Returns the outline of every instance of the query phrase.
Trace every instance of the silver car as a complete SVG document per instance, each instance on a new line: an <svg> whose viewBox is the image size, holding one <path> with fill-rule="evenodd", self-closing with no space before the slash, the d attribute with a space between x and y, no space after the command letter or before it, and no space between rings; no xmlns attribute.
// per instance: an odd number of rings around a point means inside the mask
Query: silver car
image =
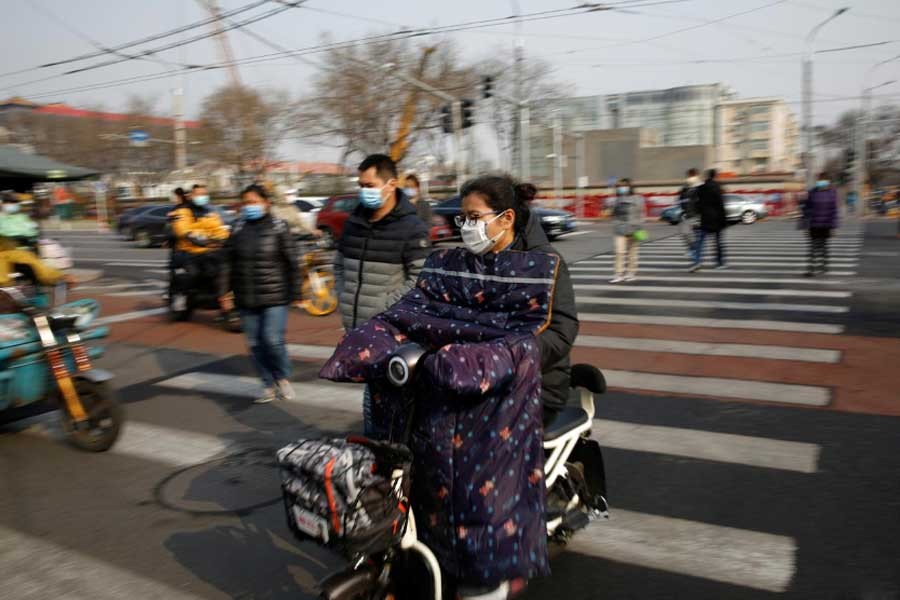
<svg viewBox="0 0 900 600"><path fill-rule="evenodd" d="M725 194L724 198L726 215L726 219L730 222L740 222L744 224L753 224L758 220L768 216L768 212L764 201L752 200L746 197L736 194Z"/></svg>

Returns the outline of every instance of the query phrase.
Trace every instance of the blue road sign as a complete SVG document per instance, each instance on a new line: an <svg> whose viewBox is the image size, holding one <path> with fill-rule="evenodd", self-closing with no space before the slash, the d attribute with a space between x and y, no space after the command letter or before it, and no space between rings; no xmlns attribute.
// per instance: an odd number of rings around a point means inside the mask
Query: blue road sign
<svg viewBox="0 0 900 600"><path fill-rule="evenodd" d="M137 129L129 131L128 136L129 140L133 143L145 143L150 139L150 134L143 130L138 130Z"/></svg>

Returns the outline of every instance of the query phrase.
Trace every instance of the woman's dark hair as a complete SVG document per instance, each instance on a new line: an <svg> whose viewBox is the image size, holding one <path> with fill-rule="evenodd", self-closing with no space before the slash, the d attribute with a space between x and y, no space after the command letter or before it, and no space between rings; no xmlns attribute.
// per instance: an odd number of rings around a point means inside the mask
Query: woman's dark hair
<svg viewBox="0 0 900 600"><path fill-rule="evenodd" d="M177 197L180 203L184 203L187 199L186 197L186 193L182 187L178 187L173 190L173 194Z"/></svg>
<svg viewBox="0 0 900 600"><path fill-rule="evenodd" d="M251 184L242 190L241 197L242 197L249 193L254 193L260 196L264 201L269 201L269 194L267 190L261 185L257 184Z"/></svg>
<svg viewBox="0 0 900 600"><path fill-rule="evenodd" d="M530 214L529 203L536 195L537 191L536 187L529 183L518 183L511 177L507 175L485 175L466 182L462 187L460 196L461 200L471 194L477 194L483 197L488 206L498 214L511 209L515 212L515 233L522 233L527 225Z"/></svg>
<svg viewBox="0 0 900 600"><path fill-rule="evenodd" d="M420 186L420 182L418 178L415 174L408 174L405 178L405 184L409 184L414 181L416 187L418 188Z"/></svg>

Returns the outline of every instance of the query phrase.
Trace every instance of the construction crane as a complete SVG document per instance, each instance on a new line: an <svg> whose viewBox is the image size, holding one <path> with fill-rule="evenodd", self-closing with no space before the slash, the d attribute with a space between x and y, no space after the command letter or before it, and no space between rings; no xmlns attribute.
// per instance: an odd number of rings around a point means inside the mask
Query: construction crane
<svg viewBox="0 0 900 600"><path fill-rule="evenodd" d="M418 88L412 87L409 92L402 113L396 137L390 147L390 156L396 162L401 162L409 149L410 135L412 131L412 126L415 119L420 92ZM415 79L423 79L429 58L436 51L436 47L425 47L414 75Z"/></svg>
<svg viewBox="0 0 900 600"><path fill-rule="evenodd" d="M226 66L230 82L234 87L242 87L241 79L235 63L234 55L226 33L223 27L223 22L220 9L216 0L196 0L198 4L208 12L214 19L210 25L213 30L218 46L218 51L220 58Z"/></svg>

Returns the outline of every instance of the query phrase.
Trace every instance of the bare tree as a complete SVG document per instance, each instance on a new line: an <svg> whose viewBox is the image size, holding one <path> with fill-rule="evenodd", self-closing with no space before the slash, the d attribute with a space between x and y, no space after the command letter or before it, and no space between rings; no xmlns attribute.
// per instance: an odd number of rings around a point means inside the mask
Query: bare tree
<svg viewBox="0 0 900 600"><path fill-rule="evenodd" d="M278 146L295 125L296 104L292 102L287 92L281 91L262 92L242 86L227 85L211 93L203 102L200 119L201 127L198 137L202 143L200 153L205 157L233 167L240 175L260 174L275 157Z"/></svg>
<svg viewBox="0 0 900 600"><path fill-rule="evenodd" d="M340 148L344 163L352 156L361 156L376 152L388 152L393 145L399 162L420 144L431 145L440 134L439 114L443 101L412 86L379 66L392 64L391 70L398 70L457 97L473 96L477 81L474 72L461 66L456 48L448 40L430 46L418 45L406 40L394 40L333 50L325 55L321 68L313 79L312 94L302 100L298 130L305 139Z"/></svg>

